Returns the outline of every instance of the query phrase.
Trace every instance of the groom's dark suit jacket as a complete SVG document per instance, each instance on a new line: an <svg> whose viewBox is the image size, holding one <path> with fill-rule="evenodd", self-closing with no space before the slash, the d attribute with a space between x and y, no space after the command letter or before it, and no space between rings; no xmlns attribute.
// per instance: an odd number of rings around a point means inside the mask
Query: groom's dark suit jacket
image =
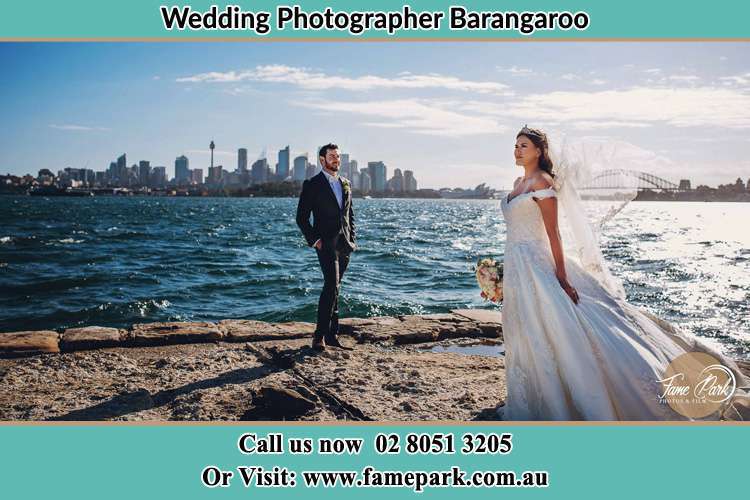
<svg viewBox="0 0 750 500"><path fill-rule="evenodd" d="M350 252L355 249L356 242L351 188L347 191L342 184L343 207L339 208L338 201L323 171L304 182L298 204L296 221L310 247L320 238L324 246L331 248L337 241L339 236L343 236L344 241ZM312 225L309 220L311 212L314 218ZM342 183L340 176L338 182Z"/></svg>

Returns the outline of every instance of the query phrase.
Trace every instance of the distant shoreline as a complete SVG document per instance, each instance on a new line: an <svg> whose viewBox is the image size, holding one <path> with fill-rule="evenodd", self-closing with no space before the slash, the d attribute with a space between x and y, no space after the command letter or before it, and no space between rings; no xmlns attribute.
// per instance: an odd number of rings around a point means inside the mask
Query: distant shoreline
<svg viewBox="0 0 750 500"><path fill-rule="evenodd" d="M634 201L676 201L699 202L750 202L750 193L746 192L714 192L694 191L674 192L668 191L664 192L646 191L639 191Z"/></svg>
<svg viewBox="0 0 750 500"><path fill-rule="evenodd" d="M40 198L127 198L131 197L146 198L219 198L223 199L230 198L253 198L264 199L287 198L297 198L297 195L281 195L277 196L271 195L245 196L199 195L172 195L132 193L127 195L117 194L105 194L91 195L69 194L43 195L34 196ZM664 197L644 197L639 194L633 201L635 202L643 201L670 202L726 202L735 203L750 202L750 195L732 198L726 198L707 197L703 198L689 197L670 198ZM443 200L452 201L471 200L500 201L501 198L468 197L460 198L448 198L428 196L355 196L353 198L358 200L369 199L396 200L402 199L421 200ZM23 193L16 193L0 192L0 196L17 197L27 197L31 195Z"/></svg>

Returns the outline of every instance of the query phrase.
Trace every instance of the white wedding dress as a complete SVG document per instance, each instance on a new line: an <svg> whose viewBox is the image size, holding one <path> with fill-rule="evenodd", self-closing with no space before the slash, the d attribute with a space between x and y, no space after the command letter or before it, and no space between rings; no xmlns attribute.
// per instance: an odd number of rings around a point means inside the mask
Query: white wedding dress
<svg viewBox="0 0 750 500"><path fill-rule="evenodd" d="M601 268L585 269L575 255L566 255L566 270L569 282L578 292L581 301L576 305L563 290L557 280L550 244L536 199L559 196L558 191L548 188L518 195L510 200L505 197L501 203L507 234L504 254L503 315L507 393L503 415L504 420L687 420L657 397L663 392L660 382L668 363L684 352L699 351L710 354L734 372L739 386L747 383L735 363L663 321L626 302L624 296L613 291L606 279L609 273ZM705 419L730 418L737 414L734 398L725 407Z"/></svg>

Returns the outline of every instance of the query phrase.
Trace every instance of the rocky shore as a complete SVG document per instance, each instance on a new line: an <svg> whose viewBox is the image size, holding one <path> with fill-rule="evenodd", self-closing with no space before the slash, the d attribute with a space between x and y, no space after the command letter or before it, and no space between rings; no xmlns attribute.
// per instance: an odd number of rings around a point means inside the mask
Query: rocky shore
<svg viewBox="0 0 750 500"><path fill-rule="evenodd" d="M495 408L505 397L503 356L476 355L472 352L498 353L502 348L501 314L492 311L462 310L444 314L342 320L340 337L353 351L330 349L318 354L309 347L314 325L309 323L269 323L246 320L137 324L128 329L96 327L0 334L0 420L340 420L496 420Z"/></svg>
<svg viewBox="0 0 750 500"><path fill-rule="evenodd" d="M422 420L497 420L495 408L505 400L506 390L500 312L481 310L458 310L441 314L342 320L340 340L355 349L346 351L330 348L320 353L309 348L314 325L309 323L269 323L245 320L135 324L129 329L93 327L53 331L0 333L0 420L52 420L75 421L104 420L150 421L301 420L417 421ZM750 375L750 363L738 362L744 372Z"/></svg>

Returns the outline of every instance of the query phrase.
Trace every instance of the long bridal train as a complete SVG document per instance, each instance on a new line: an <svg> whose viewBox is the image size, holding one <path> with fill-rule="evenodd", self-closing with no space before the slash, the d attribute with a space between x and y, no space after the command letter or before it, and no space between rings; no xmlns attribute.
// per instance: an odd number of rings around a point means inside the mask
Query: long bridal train
<svg viewBox="0 0 750 500"><path fill-rule="evenodd" d="M525 193L500 203L507 227L504 261L504 293L503 314L508 394L502 417L508 420L688 420L658 398L662 391L661 380L669 363L685 352L704 352L714 357L734 373L738 386L748 388L747 381L734 362L693 338L677 330L667 323L631 305L603 279L607 269L582 267L579 260L566 257L565 264L569 280L578 292L581 301L576 305L558 283L549 242L539 208L534 200L559 196L556 190L550 188ZM746 391L739 390L720 410L705 418L738 418L738 404L750 406Z"/></svg>

